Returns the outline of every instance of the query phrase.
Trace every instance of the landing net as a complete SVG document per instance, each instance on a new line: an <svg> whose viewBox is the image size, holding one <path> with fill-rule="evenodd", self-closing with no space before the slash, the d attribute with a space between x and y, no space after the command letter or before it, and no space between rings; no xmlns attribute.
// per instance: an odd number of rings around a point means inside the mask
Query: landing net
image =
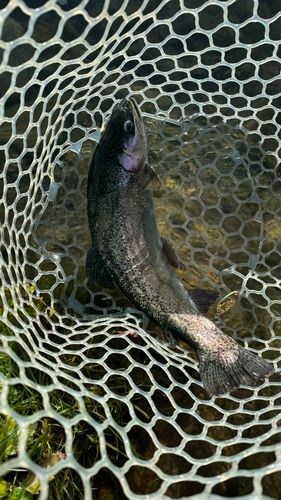
<svg viewBox="0 0 281 500"><path fill-rule="evenodd" d="M1 200L1 360L1 417L12 416L19 427L17 452L0 465L1 476L14 469L27 469L39 475L41 487L40 499L48 499L47 478L51 474L28 456L26 445L29 433L41 422L52 422L61 436L65 457L50 470L54 476L71 467L78 475L85 500L100 498L105 479L113 481L116 498L190 498L203 499L237 497L250 499L281 498L281 459L280 434L281 386L276 375L255 388L243 387L230 395L208 399L199 377L197 358L191 350L167 347L159 330L131 305L118 290L105 290L97 285L87 286L85 256L91 244L87 218L86 190L89 161L107 117L117 100L131 95L138 101L148 131L149 161L163 180L164 189L154 197L160 232L173 244L181 264L177 274L187 288L217 289L222 297L232 291L241 291L236 306L215 319L224 332L280 368L281 326L281 187L280 146L281 100L280 57L281 21L279 0L114 0L110 1L64 0L12 0L1 8L1 122L0 126ZM29 390L38 396L38 404L22 413L16 399ZM55 403L59 397L70 409L61 415ZM84 434L84 449L76 441L79 432ZM5 368L10 362L14 367L7 378ZM95 460L89 450L96 448Z"/></svg>

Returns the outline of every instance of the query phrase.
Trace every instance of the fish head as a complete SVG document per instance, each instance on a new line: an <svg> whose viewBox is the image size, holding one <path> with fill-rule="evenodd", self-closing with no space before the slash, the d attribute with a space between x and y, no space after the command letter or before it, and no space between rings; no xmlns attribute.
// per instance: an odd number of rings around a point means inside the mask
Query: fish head
<svg viewBox="0 0 281 500"><path fill-rule="evenodd" d="M126 171L137 172L143 168L147 160L147 145L145 129L141 114L137 104L134 98L124 99L120 104L121 109L125 112L123 127L123 152L118 157L118 161Z"/></svg>
<svg viewBox="0 0 281 500"><path fill-rule="evenodd" d="M113 160L129 172L140 172L144 167L147 161L147 143L145 129L141 114L137 104L134 98L125 98L115 105L109 120L100 140L100 150L105 160Z"/></svg>

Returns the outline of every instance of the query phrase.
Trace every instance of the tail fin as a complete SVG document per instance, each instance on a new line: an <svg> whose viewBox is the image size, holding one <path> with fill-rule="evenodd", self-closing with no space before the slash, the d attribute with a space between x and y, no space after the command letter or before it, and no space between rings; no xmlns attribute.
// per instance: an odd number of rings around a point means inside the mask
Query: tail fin
<svg viewBox="0 0 281 500"><path fill-rule="evenodd" d="M215 352L211 350L206 352L198 350L198 354L200 365L200 373L203 384L206 390L209 395L218 395L235 390L242 384L245 385L253 386L262 381L265 376L269 376L275 371L272 365L262 358L237 344L233 340L228 337L228 345L225 349L221 348ZM233 345L232 349L229 349L229 340ZM220 340L226 337L222 335Z"/></svg>

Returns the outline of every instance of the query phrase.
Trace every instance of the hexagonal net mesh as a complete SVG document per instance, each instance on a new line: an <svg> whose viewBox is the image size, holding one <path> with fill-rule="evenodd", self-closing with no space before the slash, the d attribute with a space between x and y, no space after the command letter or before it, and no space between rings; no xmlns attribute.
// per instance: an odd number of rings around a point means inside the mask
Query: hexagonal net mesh
<svg viewBox="0 0 281 500"><path fill-rule="evenodd" d="M208 399L200 380L196 355L185 347L171 348L161 339L161 332L140 313L117 291L86 284L85 256L91 245L86 210L86 186L90 157L108 115L116 101L131 94L139 103L147 128L150 151L149 160L162 179L165 187L154 197L160 232L173 244L181 264L177 276L189 288L218 289L222 297L231 291L241 290L237 305L214 321L240 343L280 367L281 317L281 182L279 130L281 101L280 56L281 23L279 0L48 0L12 0L1 8L1 157L1 352L3 365L14 364L9 376L1 375L1 415L13 417L20 428L17 454L1 464L1 475L20 466L39 474L41 484L46 486L48 472L28 456L26 442L30 426L46 419L55 423L64 443L65 459L54 466L54 475L70 467L79 475L84 499L97 498L101 482L113 476L117 498L208 498L236 496L248 498L280 498L281 480L280 416L281 387L276 375L255 388L243 387L230 395ZM37 394L38 404L21 411L14 399L25 389ZM83 435L88 450L75 446L77 430ZM59 396L70 406L63 415L55 404ZM95 440L95 459L85 456ZM48 498L48 489L42 487L40 498Z"/></svg>

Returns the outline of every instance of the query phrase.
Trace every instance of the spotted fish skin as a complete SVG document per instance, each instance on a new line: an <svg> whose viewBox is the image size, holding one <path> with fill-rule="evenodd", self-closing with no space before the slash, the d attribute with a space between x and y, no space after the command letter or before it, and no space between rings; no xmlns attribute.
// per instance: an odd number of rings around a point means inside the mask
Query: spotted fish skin
<svg viewBox="0 0 281 500"><path fill-rule="evenodd" d="M97 282L103 286L110 287L116 283L128 299L151 319L161 327L168 342L175 345L179 339L193 347L198 355L201 378L208 395L218 395L235 389L241 384L254 385L273 372L273 367L262 358L243 348L228 336L222 333L212 321L202 315L176 276L170 264L175 265L170 250L159 234L153 202L152 190L161 188L161 181L147 162L147 142L144 124L138 107L134 99L130 98L123 100L115 106L92 159L88 179L88 215L93 247L88 252L86 266L89 283Z"/></svg>

